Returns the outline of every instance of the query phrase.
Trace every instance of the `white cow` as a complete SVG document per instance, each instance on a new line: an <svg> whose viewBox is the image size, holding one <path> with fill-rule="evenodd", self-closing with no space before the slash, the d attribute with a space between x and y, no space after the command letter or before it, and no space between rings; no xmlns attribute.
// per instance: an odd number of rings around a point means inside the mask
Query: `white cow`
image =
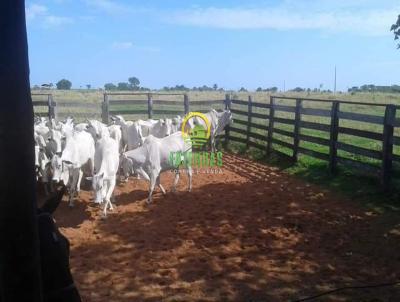
<svg viewBox="0 0 400 302"><path fill-rule="evenodd" d="M53 176L53 180L58 181L62 179L65 185L69 185L70 188L69 205L73 207L73 198L75 194L79 194L80 190L80 185L83 174L84 171L88 175L93 175L93 168L95 148L95 144L91 135L87 132L66 132L66 143L65 148L62 153L61 157L55 155L52 160ZM65 180L68 177L68 181ZM66 176L67 172L68 176Z"/></svg>
<svg viewBox="0 0 400 302"><path fill-rule="evenodd" d="M115 125L119 125L121 127L122 137L122 150L123 152L127 150L132 150L137 148L143 144L143 140L142 129L139 123L140 122L125 121L123 117L121 116L112 116L111 118L115 124Z"/></svg>
<svg viewBox="0 0 400 302"><path fill-rule="evenodd" d="M118 144L119 147L118 148L120 153L122 153L122 143L122 130L120 125L112 125L108 126L108 128L110 137L114 139Z"/></svg>
<svg viewBox="0 0 400 302"><path fill-rule="evenodd" d="M177 183L179 179L179 170L177 166L170 160L171 154L179 152L191 152L192 149L190 141L184 139L181 132L178 132L164 138L157 138L151 135L147 138L142 146L134 150L124 153L122 157L122 166L125 176L129 176L129 172L134 172L150 182L149 190L148 203L152 203L152 195L156 183L160 188L164 195L165 191L160 182L160 173L173 169L176 171L173 191L175 191ZM189 178L189 192L192 188L192 172L190 160L186 168Z"/></svg>
<svg viewBox="0 0 400 302"><path fill-rule="evenodd" d="M89 125L87 124L89 123L80 123L74 126L74 130L78 132L85 131L87 130Z"/></svg>
<svg viewBox="0 0 400 302"><path fill-rule="evenodd" d="M216 149L216 139L218 135L222 134L226 126L232 124L232 114L229 110L225 110L221 112L217 111L213 109L211 111L205 114L205 115L208 120L210 124L211 129L210 134L210 140L211 150L214 152ZM187 127L193 128L195 124L199 124L206 128L204 120L199 117L195 117L195 118L190 120Z"/></svg>
<svg viewBox="0 0 400 302"><path fill-rule="evenodd" d="M65 144L64 138L60 130L51 129L49 132L49 136L48 141L46 147L46 151L48 156L51 157L56 154L61 154L62 151Z"/></svg>
<svg viewBox="0 0 400 302"><path fill-rule="evenodd" d="M87 127L88 132L92 134L93 138L95 141L99 139L104 135L109 135L109 131L106 125L103 123L96 120L88 120L88 129Z"/></svg>
<svg viewBox="0 0 400 302"><path fill-rule="evenodd" d="M182 130L181 129L183 120L179 115L172 119L171 124L171 134L175 133Z"/></svg>
<svg viewBox="0 0 400 302"><path fill-rule="evenodd" d="M151 135L158 138L163 138L170 135L171 134L172 124L172 120L170 119L161 119L159 120L146 120L148 121L139 120L138 122L141 126L143 138L148 136Z"/></svg>
<svg viewBox="0 0 400 302"><path fill-rule="evenodd" d="M95 176L87 178L92 181L92 187L95 193L95 202L99 204L105 202L104 209L103 209L105 217L107 214L107 209L113 210L111 199L116 183L116 177L119 166L119 146L117 141L109 136L103 134L103 137L97 141L95 150L94 165Z"/></svg>

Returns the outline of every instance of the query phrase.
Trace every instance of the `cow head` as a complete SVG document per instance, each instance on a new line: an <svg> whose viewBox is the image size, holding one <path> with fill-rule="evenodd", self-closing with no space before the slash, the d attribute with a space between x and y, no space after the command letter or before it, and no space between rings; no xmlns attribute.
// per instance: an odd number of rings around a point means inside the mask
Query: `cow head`
<svg viewBox="0 0 400 302"><path fill-rule="evenodd" d="M69 181L69 168L67 164L63 162L60 156L58 155L54 155L50 163L53 175L53 181L57 182L57 183L62 181L65 185L67 185Z"/></svg>

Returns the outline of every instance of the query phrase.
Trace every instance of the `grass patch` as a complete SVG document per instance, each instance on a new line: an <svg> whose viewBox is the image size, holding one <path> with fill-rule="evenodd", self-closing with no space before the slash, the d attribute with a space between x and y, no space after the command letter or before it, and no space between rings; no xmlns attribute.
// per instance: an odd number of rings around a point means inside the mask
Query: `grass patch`
<svg viewBox="0 0 400 302"><path fill-rule="evenodd" d="M327 163L311 157L300 155L298 162L294 163L289 156L285 157L276 154L272 154L271 158L267 159L264 152L260 150L252 148L247 149L245 145L230 141L228 150L234 153L277 167L282 171L294 176L299 177L309 182L320 186L331 191L339 193L368 208L380 213L391 211L400 212L400 172L396 171L390 192L383 192L378 177L366 176L359 173L355 169L350 169L340 166L336 175L330 175Z"/></svg>

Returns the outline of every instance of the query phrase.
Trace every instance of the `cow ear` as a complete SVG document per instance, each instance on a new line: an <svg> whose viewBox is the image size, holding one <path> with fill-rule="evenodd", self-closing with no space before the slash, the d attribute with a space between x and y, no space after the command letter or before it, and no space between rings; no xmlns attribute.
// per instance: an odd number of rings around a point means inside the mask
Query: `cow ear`
<svg viewBox="0 0 400 302"><path fill-rule="evenodd" d="M93 180L93 177L86 177L86 180L91 181Z"/></svg>

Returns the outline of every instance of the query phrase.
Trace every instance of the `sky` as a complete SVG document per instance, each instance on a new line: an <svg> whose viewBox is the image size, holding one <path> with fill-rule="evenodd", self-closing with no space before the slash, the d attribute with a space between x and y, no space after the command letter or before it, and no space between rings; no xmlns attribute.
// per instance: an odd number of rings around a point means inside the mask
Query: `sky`
<svg viewBox="0 0 400 302"><path fill-rule="evenodd" d="M370 0L222 0L218 1L170 0L26 0L26 9L31 77L31 85L55 82L63 78L70 79L74 88L85 87L88 83L93 87L103 87L105 83L126 82L131 75L139 78L142 86L154 89L182 84L188 87L217 84L226 89L279 87L288 89L296 87L316 88L323 84L323 89L333 89L335 64L337 68L337 88L344 91L349 87L367 84L385 85L400 84L400 54L390 28L400 13L400 2L389 0L374 1Z"/></svg>

